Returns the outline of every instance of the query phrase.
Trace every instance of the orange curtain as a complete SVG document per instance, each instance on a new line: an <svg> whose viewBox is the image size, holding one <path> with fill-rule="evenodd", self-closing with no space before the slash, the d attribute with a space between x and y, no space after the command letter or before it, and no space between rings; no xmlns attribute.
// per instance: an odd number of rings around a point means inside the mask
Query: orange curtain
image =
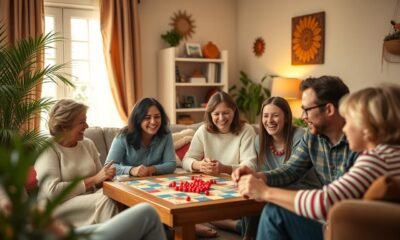
<svg viewBox="0 0 400 240"><path fill-rule="evenodd" d="M30 37L35 37L44 33L44 4L43 0L0 0L0 9L1 23L5 25L6 29L6 40L11 44L16 43L18 40ZM39 130L40 126L40 116L39 115L28 121L20 131L29 130ZM40 86L33 90L32 97L37 99L41 97L41 86ZM38 61L37 68L43 68L43 56Z"/></svg>
<svg viewBox="0 0 400 240"><path fill-rule="evenodd" d="M109 75L111 90L118 110L123 120L127 122L128 116L136 101L142 97L143 91L140 42L139 20L138 11L138 2L130 0L100 0L100 15L101 29L103 40L104 52Z"/></svg>

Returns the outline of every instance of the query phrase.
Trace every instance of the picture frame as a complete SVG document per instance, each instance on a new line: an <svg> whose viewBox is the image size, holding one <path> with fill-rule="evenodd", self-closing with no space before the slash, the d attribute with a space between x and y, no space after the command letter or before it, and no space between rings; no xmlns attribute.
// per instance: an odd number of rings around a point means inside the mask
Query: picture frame
<svg viewBox="0 0 400 240"><path fill-rule="evenodd" d="M202 56L202 50L200 44L194 43L186 43L186 55L189 57L194 57L201 58Z"/></svg>
<svg viewBox="0 0 400 240"><path fill-rule="evenodd" d="M292 65L320 64L324 63L325 32L325 12L319 12L311 14L305 15L292 18L292 41L291 45Z"/></svg>
<svg viewBox="0 0 400 240"><path fill-rule="evenodd" d="M187 95L189 96L184 96L184 107L187 108L193 108L198 107L198 105L196 97L192 95Z"/></svg>

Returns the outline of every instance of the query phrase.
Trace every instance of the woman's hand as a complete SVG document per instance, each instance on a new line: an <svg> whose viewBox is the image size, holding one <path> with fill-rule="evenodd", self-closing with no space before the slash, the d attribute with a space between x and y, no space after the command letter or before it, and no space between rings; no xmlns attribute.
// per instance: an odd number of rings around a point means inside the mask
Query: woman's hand
<svg viewBox="0 0 400 240"><path fill-rule="evenodd" d="M93 188L91 187L96 186L101 187L102 183L106 180L112 180L116 173L116 170L114 166L113 165L114 161L111 161L106 164L103 167L97 174L91 177L89 177L84 180L85 188L88 189Z"/></svg>
<svg viewBox="0 0 400 240"><path fill-rule="evenodd" d="M130 175L140 177L151 176L156 172L154 167L151 166L147 167L143 165L141 165L137 167L133 167L130 171Z"/></svg>
<svg viewBox="0 0 400 240"><path fill-rule="evenodd" d="M103 166L103 167L96 175L96 179L95 184L97 184L101 183L106 180L112 180L116 173L116 170L114 166L113 165L114 161L111 161L109 162Z"/></svg>

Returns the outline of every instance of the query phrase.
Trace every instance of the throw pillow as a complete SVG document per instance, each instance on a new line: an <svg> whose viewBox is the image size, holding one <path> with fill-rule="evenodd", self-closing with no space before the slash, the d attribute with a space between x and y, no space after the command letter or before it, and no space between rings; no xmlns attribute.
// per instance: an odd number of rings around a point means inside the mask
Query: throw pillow
<svg viewBox="0 0 400 240"><path fill-rule="evenodd" d="M26 191L29 192L33 190L37 185L36 172L33 166L31 166L28 172L28 175L25 186Z"/></svg>
<svg viewBox="0 0 400 240"><path fill-rule="evenodd" d="M193 136L195 131L192 129L185 129L180 131L172 134L174 145L174 146L176 153L176 163L178 167L182 167L182 162L181 162L189 147Z"/></svg>
<svg viewBox="0 0 400 240"><path fill-rule="evenodd" d="M387 176L381 176L372 183L372 184L364 195L363 199L366 200L380 200L396 202L400 202L400 178L398 178Z"/></svg>

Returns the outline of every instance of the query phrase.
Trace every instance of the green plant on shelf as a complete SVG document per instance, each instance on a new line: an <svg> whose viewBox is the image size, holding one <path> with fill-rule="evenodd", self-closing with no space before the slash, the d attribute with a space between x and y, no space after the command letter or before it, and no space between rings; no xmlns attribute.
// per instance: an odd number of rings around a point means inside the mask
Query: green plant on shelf
<svg viewBox="0 0 400 240"><path fill-rule="evenodd" d="M161 35L161 38L166 42L172 47L174 47L178 46L180 42L183 38L183 36L178 32L174 29L170 29L172 30L166 32L165 34Z"/></svg>

